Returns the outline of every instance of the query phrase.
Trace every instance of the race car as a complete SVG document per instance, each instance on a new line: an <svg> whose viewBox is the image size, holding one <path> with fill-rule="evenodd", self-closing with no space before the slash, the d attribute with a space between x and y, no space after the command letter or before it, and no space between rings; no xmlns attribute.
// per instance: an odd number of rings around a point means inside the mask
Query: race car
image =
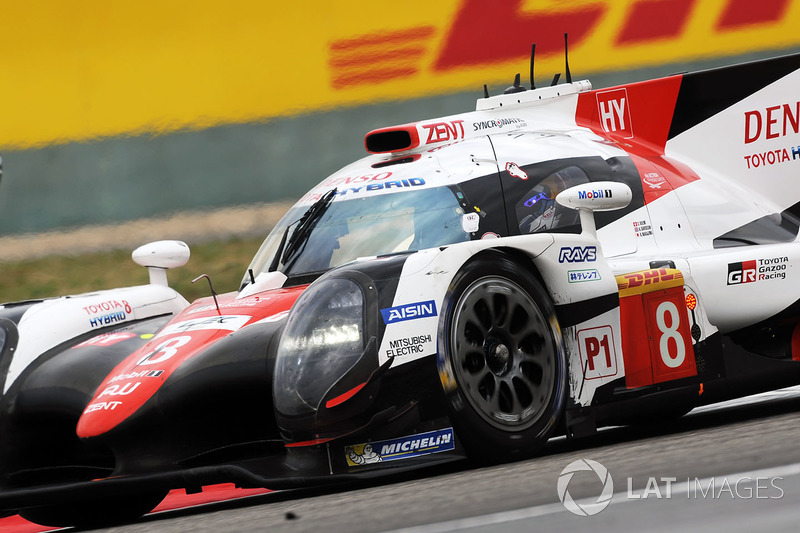
<svg viewBox="0 0 800 533"><path fill-rule="evenodd" d="M199 491L205 485L230 481L242 487L288 488L382 475L468 457L496 462L535 454L552 435L587 436L602 426L677 417L699 405L800 383L800 189L795 182L800 158L800 54L597 90L587 81L574 81L528 90L517 82L503 94L479 99L473 112L374 130L364 137L368 156L332 174L302 197L271 231L248 267L238 292L201 298L172 316L84 327L18 362L27 335L13 305L4 307L4 339L0 367L5 381L0 406L0 508L46 525L94 525L134 519L152 509L170 488ZM51 323L67 320L124 298L120 294L62 307Z"/></svg>

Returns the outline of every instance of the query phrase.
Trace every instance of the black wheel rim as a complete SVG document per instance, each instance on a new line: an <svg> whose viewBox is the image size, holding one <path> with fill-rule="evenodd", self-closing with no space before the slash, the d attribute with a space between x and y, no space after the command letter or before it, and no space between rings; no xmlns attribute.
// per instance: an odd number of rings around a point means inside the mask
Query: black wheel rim
<svg viewBox="0 0 800 533"><path fill-rule="evenodd" d="M452 321L450 343L452 347L454 372L466 398L478 414L493 426L508 431L518 431L530 427L546 413L556 382L558 353L551 326L538 305L525 290L515 283L503 277L485 277L474 281L458 299Z"/></svg>

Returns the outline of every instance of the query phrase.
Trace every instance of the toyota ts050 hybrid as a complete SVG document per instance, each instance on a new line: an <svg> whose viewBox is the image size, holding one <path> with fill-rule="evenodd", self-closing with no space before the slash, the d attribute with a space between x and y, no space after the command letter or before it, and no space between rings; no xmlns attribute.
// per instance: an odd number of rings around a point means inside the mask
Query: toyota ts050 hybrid
<svg viewBox="0 0 800 533"><path fill-rule="evenodd" d="M134 257L153 272L151 285L74 297L6 305L0 311L0 508L44 524L91 524L132 519L152 509L168 490L231 482L243 487L287 488L394 472L465 457L506 459L535 452L551 435L590 435L598 426L679 416L699 405L800 382L800 185L800 54L597 90L585 80L527 89L517 83L501 95L479 99L473 112L379 129L366 134L367 157L336 172L302 197L267 237L246 271L239 291L187 303L167 286L163 269L180 265L189 256L179 243L161 242L139 249Z"/></svg>

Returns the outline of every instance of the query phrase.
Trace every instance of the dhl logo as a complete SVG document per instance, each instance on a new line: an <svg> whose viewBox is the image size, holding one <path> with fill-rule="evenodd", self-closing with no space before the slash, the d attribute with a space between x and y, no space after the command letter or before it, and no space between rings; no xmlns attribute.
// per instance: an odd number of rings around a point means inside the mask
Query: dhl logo
<svg viewBox="0 0 800 533"><path fill-rule="evenodd" d="M583 67L597 68L595 59L610 56L625 61L624 51L653 45L660 49L671 44L678 45L671 50L651 58L649 64L700 57L728 47L728 53L736 52L729 44L732 35L753 28L763 31L780 26L790 18L797 18L797 10L790 0L766 0L758 2L746 0L612 0L571 2L507 0L463 0L447 26L439 27L425 24L331 41L329 48L329 62L332 89L340 89L410 78L424 71L434 74L445 74L455 70L525 60L531 43L536 42L538 56L551 56L563 54L563 32L569 32L570 47L577 54L583 45L592 44L592 50L587 52ZM776 33L762 46L786 46L786 34ZM760 43L750 39L748 52ZM679 45L690 43L691 50Z"/></svg>
<svg viewBox="0 0 800 533"><path fill-rule="evenodd" d="M677 269L662 267L663 268L645 270L616 276L619 293L621 297L629 296L676 287L683 286L684 280L682 273Z"/></svg>
<svg viewBox="0 0 800 533"><path fill-rule="evenodd" d="M189 13L181 3L139 0L133 9L129 3L77 0L70 2L17 2L4 31L4 76L15 82L0 84L0 149L19 149L55 143L143 133L166 134L183 130L268 120L276 117L468 90L478 95L482 84L508 85L514 73L526 70L530 43L537 42L536 76L546 78L563 70L563 32L570 34L570 64L577 79L599 73L800 46L800 0L495 0L408 0L399 4L354 2L284 3L278 6L256 0L237 0L222 7L212 0L195 0ZM615 100L597 102L604 128L629 134L630 118L615 95ZM459 124L423 132L433 139L455 138ZM104 31L94 31L95 20L102 20Z"/></svg>

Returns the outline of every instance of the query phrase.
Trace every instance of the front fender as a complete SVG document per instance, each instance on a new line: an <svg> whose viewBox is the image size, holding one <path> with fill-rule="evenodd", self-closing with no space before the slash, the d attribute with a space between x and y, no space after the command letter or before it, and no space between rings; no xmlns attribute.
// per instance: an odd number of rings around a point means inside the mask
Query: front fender
<svg viewBox="0 0 800 533"><path fill-rule="evenodd" d="M589 405L598 387L624 376L624 366L622 361L618 290L614 275L603 255L601 246L596 239L584 235L570 234L533 234L461 243L442 249L430 249L411 255L403 266L392 305L386 309L396 313L397 319L388 321L379 349L379 365L393 359L393 366L402 365L437 353L437 336L440 325L440 312L455 275L471 259L488 250L498 250L515 257L521 268L531 268L540 278L554 304L564 339L570 370L570 395L577 404ZM587 342L593 350L598 343L608 347L608 364L603 372L592 374L588 368Z"/></svg>

